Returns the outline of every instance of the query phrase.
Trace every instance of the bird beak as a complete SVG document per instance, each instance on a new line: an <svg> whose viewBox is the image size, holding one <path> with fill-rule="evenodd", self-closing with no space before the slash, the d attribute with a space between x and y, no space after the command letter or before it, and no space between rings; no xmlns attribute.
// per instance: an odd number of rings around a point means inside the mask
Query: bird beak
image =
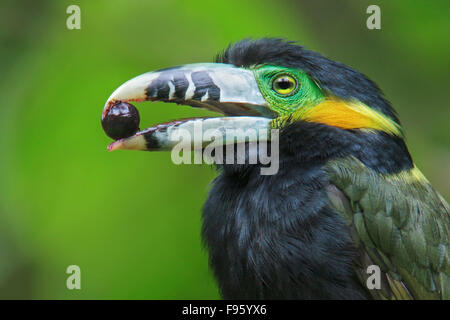
<svg viewBox="0 0 450 320"><path fill-rule="evenodd" d="M218 63L202 63L170 68L143 74L128 81L115 90L106 102L102 115L102 120L106 117L111 107L120 102L132 102L155 101L169 102L212 110L221 113L225 117L209 118L197 118L178 120L153 126L137 133L132 136L118 140L109 145L108 150L126 149L155 151L160 150L169 150L180 141L180 136L188 134L191 138L183 140L185 144L189 144L196 149L200 149L211 142L211 130L215 130L214 137L215 144L227 144L227 141L235 142L249 142L253 140L269 140L271 120L277 116L270 108L260 92L254 73L250 70L236 67L231 65ZM226 133L221 140L217 138L217 132ZM253 130L257 135L247 133L249 129Z"/></svg>

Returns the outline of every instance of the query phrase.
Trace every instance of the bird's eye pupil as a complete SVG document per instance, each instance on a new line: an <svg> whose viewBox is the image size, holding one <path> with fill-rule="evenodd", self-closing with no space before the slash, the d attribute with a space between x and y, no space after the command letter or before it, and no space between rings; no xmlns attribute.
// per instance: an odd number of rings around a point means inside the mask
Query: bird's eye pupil
<svg viewBox="0 0 450 320"><path fill-rule="evenodd" d="M285 95L289 95L293 93L297 86L297 82L296 81L293 77L285 75L281 76L278 76L273 83L273 88L278 94Z"/></svg>
<svg viewBox="0 0 450 320"><path fill-rule="evenodd" d="M288 89L293 85L289 80L288 78L282 78L277 81L277 84L280 89Z"/></svg>

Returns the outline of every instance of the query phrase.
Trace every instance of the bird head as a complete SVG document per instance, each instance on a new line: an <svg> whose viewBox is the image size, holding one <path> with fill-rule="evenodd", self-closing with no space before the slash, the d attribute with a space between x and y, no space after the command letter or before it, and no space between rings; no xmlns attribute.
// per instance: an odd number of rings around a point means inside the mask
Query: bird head
<svg viewBox="0 0 450 320"><path fill-rule="evenodd" d="M175 144L168 136L180 129L193 131L195 123L203 123L202 130L215 129L222 130L226 128L234 130L261 129L282 129L295 122L304 122L317 123L346 130L369 131L382 132L392 136L401 137L402 131L396 114L375 83L359 72L343 64L330 60L315 52L307 50L293 42L280 39L266 38L257 40L247 39L231 45L218 55L215 63L197 63L168 68L142 74L126 82L113 92L107 101L102 114L102 122L106 119L115 105L122 103L152 101L169 102L212 110L220 113L224 116L214 118L182 119L154 126L127 136L121 137L109 146L109 150L125 149L144 150L168 150ZM246 142L261 136L246 137ZM197 141L201 147L209 141Z"/></svg>

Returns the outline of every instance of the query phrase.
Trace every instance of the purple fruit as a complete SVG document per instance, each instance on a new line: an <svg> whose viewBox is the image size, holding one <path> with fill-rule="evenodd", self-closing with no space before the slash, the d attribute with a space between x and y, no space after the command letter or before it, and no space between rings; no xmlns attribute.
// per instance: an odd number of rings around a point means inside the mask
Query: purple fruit
<svg viewBox="0 0 450 320"><path fill-rule="evenodd" d="M131 104L123 102L120 102L111 107L106 115L102 120L102 125L103 129L108 136L115 140L128 137L134 135L139 129L140 118L138 110Z"/></svg>

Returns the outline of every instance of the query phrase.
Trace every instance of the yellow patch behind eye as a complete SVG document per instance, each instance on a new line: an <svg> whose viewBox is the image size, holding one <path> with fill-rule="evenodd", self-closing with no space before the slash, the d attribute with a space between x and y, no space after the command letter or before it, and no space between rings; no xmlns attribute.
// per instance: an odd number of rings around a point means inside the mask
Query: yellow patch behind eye
<svg viewBox="0 0 450 320"><path fill-rule="evenodd" d="M306 121L322 123L344 129L373 129L386 132L393 135L402 136L402 134L400 126L386 116L374 110L362 103L355 101L346 101L330 99L326 99L321 103L315 106L301 110L302 108L295 112L294 119L300 119Z"/></svg>

